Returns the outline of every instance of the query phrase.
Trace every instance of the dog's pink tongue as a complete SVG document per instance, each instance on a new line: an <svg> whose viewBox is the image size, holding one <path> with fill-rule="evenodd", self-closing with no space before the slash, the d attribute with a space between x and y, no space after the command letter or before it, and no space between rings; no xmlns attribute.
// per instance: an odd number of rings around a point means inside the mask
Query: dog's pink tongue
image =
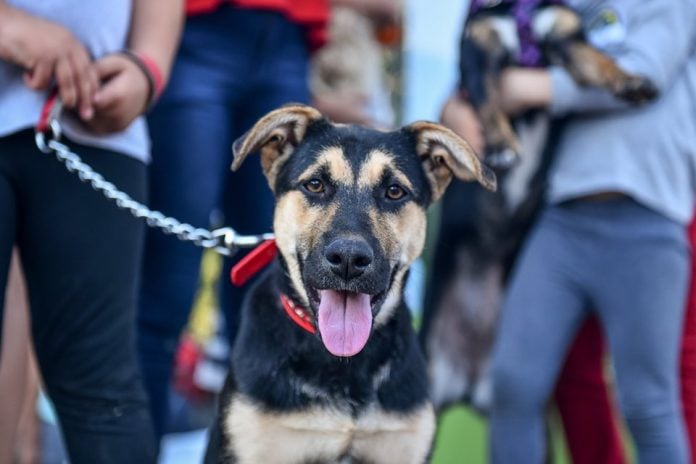
<svg viewBox="0 0 696 464"><path fill-rule="evenodd" d="M352 356L360 352L367 342L370 333L372 322L372 316L370 304L370 296L366 294L347 293L330 290L319 290L320 302L318 312L318 323L323 343L329 352L336 356L347 357Z"/></svg>

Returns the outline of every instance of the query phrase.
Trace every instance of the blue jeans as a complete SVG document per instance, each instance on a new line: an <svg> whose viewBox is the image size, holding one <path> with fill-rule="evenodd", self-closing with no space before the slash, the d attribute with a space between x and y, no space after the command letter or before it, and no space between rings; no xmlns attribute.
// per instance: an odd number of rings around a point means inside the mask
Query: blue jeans
<svg viewBox="0 0 696 464"><path fill-rule="evenodd" d="M212 13L193 17L188 20L169 86L149 119L153 148L150 198L153 207L197 226L207 227L212 210L219 208L225 213L225 223L242 233L258 233L271 231L273 197L261 170L259 159L252 157L237 173L230 173L232 143L267 112L289 102L308 102L308 52L303 29L277 13L224 6ZM139 322L139 349L147 389L150 396L155 427L159 437L164 433L167 419L168 387L172 372L172 364L180 333L188 319L198 279L201 250L156 231L149 231L146 242ZM225 313L230 341L234 338L243 291L232 286L227 279L232 261L227 260L222 280L221 304Z"/></svg>
<svg viewBox="0 0 696 464"><path fill-rule="evenodd" d="M546 209L530 236L514 272L505 302L493 357L494 402L491 421L492 463L542 463L544 452L544 412L568 348L581 324L591 311L596 314L604 330L614 363L620 407L633 438L639 463L687 463L688 456L679 395L678 364L689 271L690 253L684 227L628 199L601 202L579 201Z"/></svg>

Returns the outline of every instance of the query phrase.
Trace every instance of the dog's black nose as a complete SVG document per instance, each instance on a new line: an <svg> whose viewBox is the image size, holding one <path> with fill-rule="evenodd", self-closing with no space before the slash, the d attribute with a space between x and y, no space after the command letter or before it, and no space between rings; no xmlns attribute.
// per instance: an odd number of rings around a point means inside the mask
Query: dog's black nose
<svg viewBox="0 0 696 464"><path fill-rule="evenodd" d="M357 277L363 274L371 264L373 260L373 251L366 242L360 240L348 239L336 239L329 244L325 249L324 253L325 259L332 272L344 279L349 280Z"/></svg>

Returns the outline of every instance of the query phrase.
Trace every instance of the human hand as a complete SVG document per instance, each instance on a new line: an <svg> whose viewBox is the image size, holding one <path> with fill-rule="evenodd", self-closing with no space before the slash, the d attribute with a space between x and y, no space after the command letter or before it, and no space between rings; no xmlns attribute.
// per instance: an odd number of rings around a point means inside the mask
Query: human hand
<svg viewBox="0 0 696 464"><path fill-rule="evenodd" d="M441 123L452 130L461 137L466 140L476 153L482 154L485 147L485 139L482 126L476 113L471 105L460 98L453 96L446 101L441 113L440 118Z"/></svg>
<svg viewBox="0 0 696 464"><path fill-rule="evenodd" d="M87 126L96 133L104 133L117 132L126 129L134 119L144 112L149 102L151 89L148 79L142 70L130 59L120 54L110 54L96 61L95 68L102 85L97 92L94 98L95 114L91 121L87 121Z"/></svg>
<svg viewBox="0 0 696 464"><path fill-rule="evenodd" d="M313 106L332 120L339 123L358 124L372 126L374 122L366 111L367 97L359 93L351 91L341 91L343 92L328 93L314 96Z"/></svg>
<svg viewBox="0 0 696 464"><path fill-rule="evenodd" d="M73 35L69 30L55 23L38 18L0 2L0 60L8 61L25 69L24 79L27 86L36 90L44 90L50 87L54 79L58 87L59 93L65 107L71 109L78 109L81 119L88 120L93 116L92 102L98 86L97 75L91 64L91 59L86 49Z"/></svg>
<svg viewBox="0 0 696 464"><path fill-rule="evenodd" d="M346 7L354 9L363 14L373 19L381 21L397 22L401 14L401 3L397 0L333 0L333 5Z"/></svg>
<svg viewBox="0 0 696 464"><path fill-rule="evenodd" d="M541 68L528 68L512 67L504 70L501 75L499 83L499 96L502 109L509 115L516 115L521 113L530 109L547 107L551 102L551 91L552 87L549 72L545 69Z"/></svg>

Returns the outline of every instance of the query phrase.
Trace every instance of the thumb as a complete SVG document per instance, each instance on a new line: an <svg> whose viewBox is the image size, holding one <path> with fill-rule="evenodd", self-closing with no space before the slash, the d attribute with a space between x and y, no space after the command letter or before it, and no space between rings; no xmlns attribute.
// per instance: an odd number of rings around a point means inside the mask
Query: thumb
<svg viewBox="0 0 696 464"><path fill-rule="evenodd" d="M118 79L113 78L117 76L125 69L123 59L123 57L116 55L109 55L95 62L95 69L98 79L102 83L94 96L94 104L97 109L103 109L115 103L118 93Z"/></svg>
<svg viewBox="0 0 696 464"><path fill-rule="evenodd" d="M127 59L118 54L110 54L96 61L94 64L99 80L103 81L109 79L123 70L125 66L124 61Z"/></svg>
<svg viewBox="0 0 696 464"><path fill-rule="evenodd" d="M119 95L121 94L119 87L120 87L119 80L113 78L102 85L95 95L94 100L94 105L97 110L104 110L116 104L119 99Z"/></svg>
<svg viewBox="0 0 696 464"><path fill-rule="evenodd" d="M52 77L53 70L52 63L41 60L33 70L25 72L24 77L25 85L35 90L44 90L50 86L53 76Z"/></svg>

